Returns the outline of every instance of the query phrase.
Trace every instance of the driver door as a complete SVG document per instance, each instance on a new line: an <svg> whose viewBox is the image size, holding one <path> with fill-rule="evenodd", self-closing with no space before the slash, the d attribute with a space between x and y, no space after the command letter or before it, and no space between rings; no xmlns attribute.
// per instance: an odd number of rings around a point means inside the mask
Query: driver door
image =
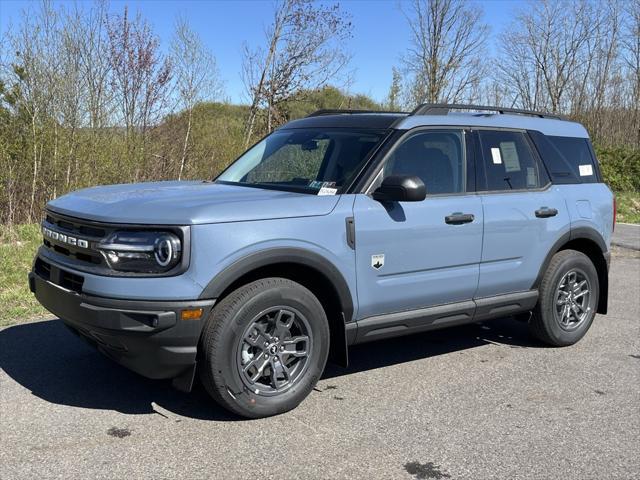
<svg viewBox="0 0 640 480"><path fill-rule="evenodd" d="M483 212L481 200L473 191L475 171L467 165L473 150L466 145L467 134L462 129L423 129L407 133L387 156L380 171L366 193L372 193L386 175L416 175L425 183L427 195L426 200L415 202L377 202L365 193L356 195L354 207L356 254L357 291L359 305L358 319L459 302L473 313L473 298L478 285L483 229ZM451 215L470 214L474 218L466 223L451 222Z"/></svg>

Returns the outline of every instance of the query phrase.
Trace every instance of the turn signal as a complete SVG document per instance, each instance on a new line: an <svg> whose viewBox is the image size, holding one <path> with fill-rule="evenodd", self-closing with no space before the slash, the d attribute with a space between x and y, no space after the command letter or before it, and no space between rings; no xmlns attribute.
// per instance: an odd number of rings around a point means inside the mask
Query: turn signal
<svg viewBox="0 0 640 480"><path fill-rule="evenodd" d="M203 312L203 308L198 308L194 309L182 310L181 315L181 319L184 320L199 320L202 316Z"/></svg>

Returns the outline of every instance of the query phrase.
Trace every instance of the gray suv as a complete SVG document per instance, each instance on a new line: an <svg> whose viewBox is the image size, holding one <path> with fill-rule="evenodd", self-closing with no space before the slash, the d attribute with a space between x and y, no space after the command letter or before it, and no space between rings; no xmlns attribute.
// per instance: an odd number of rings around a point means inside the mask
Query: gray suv
<svg viewBox="0 0 640 480"><path fill-rule="evenodd" d="M316 385L328 360L347 366L349 345L500 317L526 315L534 336L552 346L572 345L585 335L597 313L607 312L609 245L615 219L614 197L603 181L587 132L581 125L554 115L495 107L425 104L410 113L324 110L286 124L254 145L214 180L100 186L71 193L48 203L42 226L43 240L28 280L38 300L70 328L115 361L149 378L172 379L174 386L189 392L197 372L206 389L219 404L242 416L255 418L282 413L296 407Z"/></svg>

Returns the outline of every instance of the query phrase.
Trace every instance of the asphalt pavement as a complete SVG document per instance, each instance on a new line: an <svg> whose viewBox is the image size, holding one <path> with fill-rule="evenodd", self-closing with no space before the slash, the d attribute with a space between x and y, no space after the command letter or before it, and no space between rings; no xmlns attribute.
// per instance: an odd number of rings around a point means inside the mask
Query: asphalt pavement
<svg viewBox="0 0 640 480"><path fill-rule="evenodd" d="M60 320L44 320L0 329L0 479L62 478L67 479L181 478L250 479L330 478L469 479L640 479L640 252L615 250L611 270L610 314L598 317L586 337L575 346L557 349L545 347L528 337L526 324L509 318L352 348L350 368L330 367L309 398L291 413L267 419L248 421L231 416L211 402L201 388L187 395L173 390L168 382L145 380L106 359L66 331Z"/></svg>
<svg viewBox="0 0 640 480"><path fill-rule="evenodd" d="M640 250L640 225L636 224L627 224L623 223L621 224L617 224L613 233L612 240L612 245L629 249Z"/></svg>

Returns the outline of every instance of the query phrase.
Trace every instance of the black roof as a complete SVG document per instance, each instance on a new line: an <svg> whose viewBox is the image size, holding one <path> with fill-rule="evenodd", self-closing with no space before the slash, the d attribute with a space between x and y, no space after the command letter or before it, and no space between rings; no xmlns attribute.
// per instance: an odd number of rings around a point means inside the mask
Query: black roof
<svg viewBox="0 0 640 480"><path fill-rule="evenodd" d="M289 122L281 127L281 129L306 128L355 128L378 129L386 129L392 126L395 121L408 115L405 113L338 113L336 114L325 114L314 116L310 116Z"/></svg>

